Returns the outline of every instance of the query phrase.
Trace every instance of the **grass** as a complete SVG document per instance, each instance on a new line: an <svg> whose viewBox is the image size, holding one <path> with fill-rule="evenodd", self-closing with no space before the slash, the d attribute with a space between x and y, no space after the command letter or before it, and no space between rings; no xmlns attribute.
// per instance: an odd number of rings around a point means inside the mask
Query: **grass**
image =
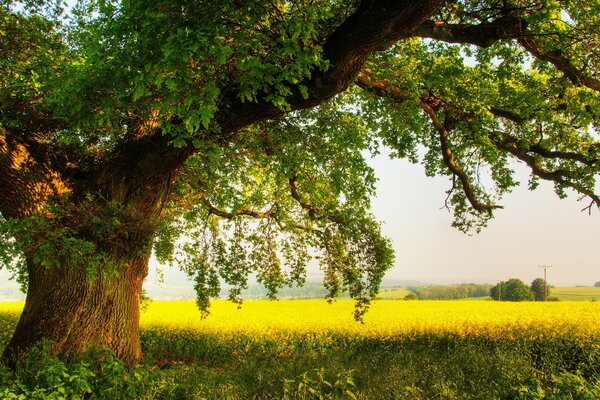
<svg viewBox="0 0 600 400"><path fill-rule="evenodd" d="M600 302L516 303L437 301L376 301L362 325L352 319L353 302L342 300L330 305L321 300L295 300L291 301L246 301L240 311L231 303L214 301L211 316L202 321L192 302L153 302L141 318L141 334L147 368L153 371L147 378L150 382L143 398L191 399L319 399L299 389L311 389L324 398L352 398L348 395L333 393L325 383L343 385L349 376L354 384L343 386L359 399L540 399L539 393L553 394L557 398L593 399L600 390ZM16 321L20 305L0 303L0 348L5 344ZM585 393L577 397L572 397L564 390Z"/></svg>
<svg viewBox="0 0 600 400"><path fill-rule="evenodd" d="M567 301L586 301L595 300L600 301L600 287L557 287L550 289L550 296L556 297L560 300Z"/></svg>

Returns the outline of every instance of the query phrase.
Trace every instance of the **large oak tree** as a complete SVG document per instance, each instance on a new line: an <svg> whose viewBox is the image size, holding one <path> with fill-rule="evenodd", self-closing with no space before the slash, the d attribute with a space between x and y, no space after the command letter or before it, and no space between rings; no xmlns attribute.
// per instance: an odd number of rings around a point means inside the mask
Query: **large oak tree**
<svg viewBox="0 0 600 400"><path fill-rule="evenodd" d="M107 346L131 365L141 358L138 330L140 292L152 251L163 261L177 263L194 279L200 308L205 309L223 281L232 286L231 297L235 302L252 273L274 294L283 285L304 282L306 262L317 257L332 297L344 289L357 299L359 317L393 261L391 246L368 211L375 178L364 157L386 146L393 156L422 162L427 173L449 176L446 206L454 211L457 228L476 231L490 219L502 194L513 188L512 159L528 165L533 189L539 179L552 181L560 197L572 189L586 199L589 211L600 204L595 181L599 171L599 3L581 0L346 0L207 0L81 1L65 15L59 2L0 0L0 258L27 289L26 305L3 358L12 364L44 336L52 340L54 352L69 358L96 346Z"/></svg>

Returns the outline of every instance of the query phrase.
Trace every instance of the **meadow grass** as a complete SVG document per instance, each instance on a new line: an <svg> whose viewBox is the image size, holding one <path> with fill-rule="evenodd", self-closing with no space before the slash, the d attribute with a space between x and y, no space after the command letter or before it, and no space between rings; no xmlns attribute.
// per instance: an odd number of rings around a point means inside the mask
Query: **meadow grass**
<svg viewBox="0 0 600 400"><path fill-rule="evenodd" d="M557 287L550 289L550 296L556 297L560 300L565 301L588 301L593 300L600 301L600 287Z"/></svg>
<svg viewBox="0 0 600 400"><path fill-rule="evenodd" d="M245 301L241 309L228 302L214 301L209 318L202 319L193 302L152 302L141 318L141 335L146 367L153 371L143 398L186 399L290 399L347 398L352 396L331 392L327 383L343 385L349 376L355 384L343 387L360 399L520 399L564 398L593 399L600 395L600 302L519 303L436 301L375 301L363 324L352 319L353 301L342 300L329 304L322 300ZM0 303L0 346L5 344L15 323L21 305Z"/></svg>

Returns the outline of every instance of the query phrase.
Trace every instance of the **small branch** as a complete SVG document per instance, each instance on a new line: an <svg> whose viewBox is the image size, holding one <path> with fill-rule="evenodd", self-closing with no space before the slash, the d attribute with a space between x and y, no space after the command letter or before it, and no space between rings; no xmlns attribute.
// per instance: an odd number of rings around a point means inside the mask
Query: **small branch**
<svg viewBox="0 0 600 400"><path fill-rule="evenodd" d="M449 145L449 130L447 129L447 125L440 123L434 110L426 103L422 101L421 106L429 116L434 126L438 132L441 146L443 161L452 173L459 178L465 195L473 208L479 212L490 212L495 209L503 208L502 206L493 204L486 204L479 201L474 191L469 178L457 161ZM453 125L454 121L449 123Z"/></svg>
<svg viewBox="0 0 600 400"><path fill-rule="evenodd" d="M212 205L206 198L202 198L201 200L203 204L207 207L210 214L216 215L220 217L228 219L232 219L238 216L247 216L258 219L264 219L273 218L277 215L276 206L272 207L269 211L259 212L253 210L245 209L241 209L234 212L228 212L217 208Z"/></svg>
<svg viewBox="0 0 600 400"><path fill-rule="evenodd" d="M303 201L297 187L296 182L297 177L295 173L289 179L290 190L292 198L294 198L301 207L308 212L308 214L311 219L315 219L317 215L323 211Z"/></svg>
<svg viewBox="0 0 600 400"><path fill-rule="evenodd" d="M527 153L530 151L537 153L530 148L522 148L517 145L514 140L505 135L501 138L499 134L490 135L491 140L497 147L510 153L518 159L526 163L530 168L533 174L545 180L551 181L563 186L569 187L588 197L600 208L600 197L593 192L570 180L567 172L561 169L552 170L548 170L541 166L534 156Z"/></svg>
<svg viewBox="0 0 600 400"><path fill-rule="evenodd" d="M596 200L592 200L588 206L583 208L581 211L582 212L586 211L587 209L588 215L591 215L592 211L592 208L595 203L597 207L600 208L600 204L595 201Z"/></svg>

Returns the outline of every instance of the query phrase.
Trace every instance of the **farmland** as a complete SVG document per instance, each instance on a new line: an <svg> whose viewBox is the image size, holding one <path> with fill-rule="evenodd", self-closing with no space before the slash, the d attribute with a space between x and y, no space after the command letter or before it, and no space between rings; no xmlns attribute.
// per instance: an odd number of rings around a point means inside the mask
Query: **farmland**
<svg viewBox="0 0 600 400"><path fill-rule="evenodd" d="M140 396L144 398L217 399L328 398L391 399L459 399L542 398L533 393L565 393L579 391L590 399L597 395L600 358L600 302L516 303L436 301L376 301L362 324L352 319L353 302L344 300L329 304L322 300L293 300L287 301L247 301L239 311L233 303L214 301L211 316L202 320L193 302L153 302L142 315L141 323L147 373ZM7 342L22 303L0 303L0 347Z"/></svg>

